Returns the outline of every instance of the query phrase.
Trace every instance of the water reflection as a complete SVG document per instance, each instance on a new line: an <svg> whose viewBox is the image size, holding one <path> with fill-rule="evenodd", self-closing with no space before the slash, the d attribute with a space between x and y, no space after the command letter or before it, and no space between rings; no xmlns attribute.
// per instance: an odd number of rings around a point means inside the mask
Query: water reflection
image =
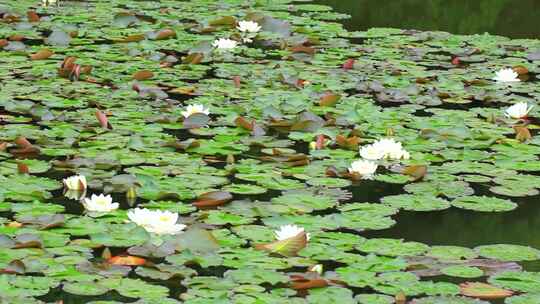
<svg viewBox="0 0 540 304"><path fill-rule="evenodd" d="M318 0L315 2L332 6L336 11L352 15L351 19L343 21L349 30L365 30L372 27L393 27L407 29L430 30L440 30L458 34L471 34L488 32L492 34L496 34L516 38L540 38L540 26L538 26L538 13L540 9L540 0L477 0L473 1L467 0L407 0L391 1L369 0Z"/></svg>

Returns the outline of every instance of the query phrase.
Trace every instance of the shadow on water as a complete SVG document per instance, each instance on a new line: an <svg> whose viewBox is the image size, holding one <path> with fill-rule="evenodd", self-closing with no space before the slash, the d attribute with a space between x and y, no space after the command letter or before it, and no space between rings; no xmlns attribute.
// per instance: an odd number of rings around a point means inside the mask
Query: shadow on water
<svg viewBox="0 0 540 304"><path fill-rule="evenodd" d="M390 27L406 29L429 30L438 30L450 32L456 34L475 34L487 32L493 34L516 38L540 38L540 26L538 26L538 13L540 9L540 0L477 0L473 1L467 0L455 0L451 1L443 0L409 0L391 1L369 0L317 0L316 3L332 6L337 12L349 14L353 17L342 21L348 30L366 30L372 27Z"/></svg>
<svg viewBox="0 0 540 304"><path fill-rule="evenodd" d="M540 230L540 195L526 198L508 198L520 205L514 211L497 213L469 211L452 207L444 211L422 212L401 211L393 217L397 223L393 227L384 230L363 232L362 235L367 237L400 238L409 241L417 241L432 245L452 245L473 248L481 245L504 244L513 244L540 248L540 240L535 233ZM540 271L540 262L531 262L521 263L527 271Z"/></svg>

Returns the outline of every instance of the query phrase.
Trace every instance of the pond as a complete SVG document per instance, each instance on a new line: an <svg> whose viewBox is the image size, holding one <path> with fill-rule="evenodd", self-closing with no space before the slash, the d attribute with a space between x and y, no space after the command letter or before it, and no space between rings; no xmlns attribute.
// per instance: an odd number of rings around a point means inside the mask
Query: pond
<svg viewBox="0 0 540 304"><path fill-rule="evenodd" d="M0 1L0 129L0 303L166 303L249 303L454 304L532 304L540 300L540 204L540 111L540 40L527 38L539 37L533 13L538 4L532 1L367 1L278 1L256 0L143 1L139 0L48 1Z"/></svg>

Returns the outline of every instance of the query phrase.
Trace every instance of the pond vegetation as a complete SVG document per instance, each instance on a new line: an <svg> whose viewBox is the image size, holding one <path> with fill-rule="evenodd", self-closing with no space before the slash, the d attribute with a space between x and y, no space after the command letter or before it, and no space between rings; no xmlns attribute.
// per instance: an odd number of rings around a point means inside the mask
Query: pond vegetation
<svg viewBox="0 0 540 304"><path fill-rule="evenodd" d="M241 303L478 304L483 303L540 304L540 242L535 234L539 228L540 151L538 103L540 96L540 41L483 34L459 35L443 32L388 28L347 31L340 22L348 17L326 5L285 0L42 1L18 0L0 6L0 152L0 303Z"/></svg>

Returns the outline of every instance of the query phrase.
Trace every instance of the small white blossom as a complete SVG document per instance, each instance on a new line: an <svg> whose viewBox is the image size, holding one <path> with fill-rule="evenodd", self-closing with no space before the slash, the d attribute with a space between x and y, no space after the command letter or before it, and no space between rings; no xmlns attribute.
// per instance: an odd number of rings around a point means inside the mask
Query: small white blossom
<svg viewBox="0 0 540 304"><path fill-rule="evenodd" d="M308 269L308 270L312 272L315 272L319 274L320 275L322 275L323 271L323 265L319 264L317 264L312 266Z"/></svg>
<svg viewBox="0 0 540 304"><path fill-rule="evenodd" d="M502 69L496 72L496 76L492 79L498 82L518 82L521 80L518 78L519 74L512 69L508 68L509 69Z"/></svg>
<svg viewBox="0 0 540 304"><path fill-rule="evenodd" d="M90 199L88 198L84 198L83 205L87 211L96 212L109 212L118 209L119 205L118 203L113 203L111 195L106 195L106 196L102 194L98 195L93 194Z"/></svg>
<svg viewBox="0 0 540 304"><path fill-rule="evenodd" d="M85 176L81 175L75 175L62 180L65 187L69 190L84 191L87 187L87 182Z"/></svg>
<svg viewBox="0 0 540 304"><path fill-rule="evenodd" d="M212 46L218 49L222 49L226 50L233 49L238 46L238 42L234 40L225 38L221 38L216 40L212 43Z"/></svg>
<svg viewBox="0 0 540 304"><path fill-rule="evenodd" d="M515 104L506 109L505 114L506 117L516 119L520 119L526 117L527 117L528 113L532 110L533 106L529 106L526 102L522 102Z"/></svg>
<svg viewBox="0 0 540 304"><path fill-rule="evenodd" d="M175 213L168 211L153 210L136 208L131 210L127 214L129 219L133 222L142 227L149 232L157 234L177 234L182 232L187 226L182 224L177 224L178 218L179 217L178 213Z"/></svg>
<svg viewBox="0 0 540 304"><path fill-rule="evenodd" d="M348 167L349 173L355 173L361 175L363 179L371 179L376 171L378 167L378 166L375 162L367 160L358 160L354 162L353 162L349 168Z"/></svg>
<svg viewBox="0 0 540 304"><path fill-rule="evenodd" d="M42 6L44 7L48 7L48 6L57 4L58 1L56 0L42 0Z"/></svg>
<svg viewBox="0 0 540 304"><path fill-rule="evenodd" d="M366 145L368 146L361 147L360 150L360 156L365 159L370 160L379 160L384 158L385 156L385 151L373 145Z"/></svg>
<svg viewBox="0 0 540 304"><path fill-rule="evenodd" d="M188 105L185 111L182 111L181 114L186 118L187 118L192 115L198 113L209 115L209 109L205 109L203 105L197 104L193 105Z"/></svg>
<svg viewBox="0 0 540 304"><path fill-rule="evenodd" d="M304 228L296 226L297 225L285 225L280 227L280 229L275 231L275 236L278 241L279 241L291 238L296 236L304 232ZM306 235L308 241L310 237L308 232Z"/></svg>
<svg viewBox="0 0 540 304"><path fill-rule="evenodd" d="M237 28L240 32L255 33L259 32L261 30L261 26L256 22L250 21L240 21L238 24Z"/></svg>

